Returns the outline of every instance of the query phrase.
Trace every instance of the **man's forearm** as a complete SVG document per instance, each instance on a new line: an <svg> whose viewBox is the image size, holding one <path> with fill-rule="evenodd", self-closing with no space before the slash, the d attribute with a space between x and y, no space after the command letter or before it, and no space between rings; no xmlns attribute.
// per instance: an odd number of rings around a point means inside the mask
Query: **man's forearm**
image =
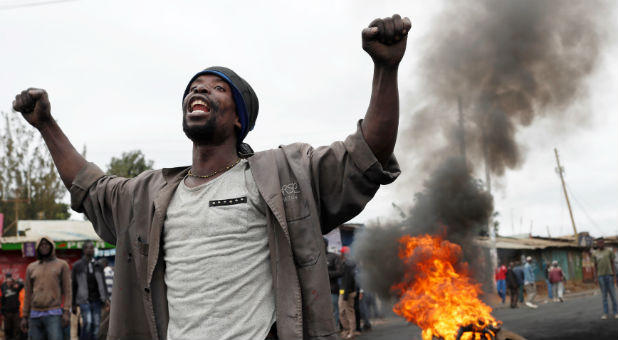
<svg viewBox="0 0 618 340"><path fill-rule="evenodd" d="M53 118L48 123L44 124L39 130L47 146L65 187L70 188L74 179L82 167L86 164L86 160L79 154Z"/></svg>
<svg viewBox="0 0 618 340"><path fill-rule="evenodd" d="M392 66L386 66L375 64L372 87L372 92L369 106L362 125L363 135L369 146L381 164L385 164L393 152L396 140L399 120L399 100L397 74L398 72L398 65Z"/></svg>

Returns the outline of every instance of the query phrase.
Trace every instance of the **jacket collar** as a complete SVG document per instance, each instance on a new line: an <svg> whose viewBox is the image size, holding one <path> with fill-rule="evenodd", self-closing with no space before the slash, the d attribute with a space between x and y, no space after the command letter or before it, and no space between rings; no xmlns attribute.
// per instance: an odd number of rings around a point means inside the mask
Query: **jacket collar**
<svg viewBox="0 0 618 340"><path fill-rule="evenodd" d="M185 177L188 172L190 168L190 166L180 166L182 167L167 168L163 168L162 170L162 174L166 184L175 183L179 183L181 179Z"/></svg>

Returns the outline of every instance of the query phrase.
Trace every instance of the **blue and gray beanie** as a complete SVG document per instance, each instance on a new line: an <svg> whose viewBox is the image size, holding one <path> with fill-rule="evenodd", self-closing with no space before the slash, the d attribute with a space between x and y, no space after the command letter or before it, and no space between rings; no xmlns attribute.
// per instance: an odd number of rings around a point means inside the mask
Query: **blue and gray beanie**
<svg viewBox="0 0 618 340"><path fill-rule="evenodd" d="M189 93L191 83L198 77L202 75L209 74L217 75L227 82L231 87L237 111L241 125L241 129L238 136L238 141L239 145L254 127L257 118L259 106L258 98L249 83L239 76L233 71L225 67L218 66L214 66L205 69L194 75L189 82L183 94L183 100Z"/></svg>

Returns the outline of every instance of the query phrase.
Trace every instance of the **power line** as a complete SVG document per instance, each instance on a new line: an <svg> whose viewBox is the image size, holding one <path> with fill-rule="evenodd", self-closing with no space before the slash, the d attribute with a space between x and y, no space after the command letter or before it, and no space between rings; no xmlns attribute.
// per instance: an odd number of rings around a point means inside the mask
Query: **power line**
<svg viewBox="0 0 618 340"><path fill-rule="evenodd" d="M606 233L602 231L600 227L590 216L584 206L582 202L580 202L574 194L570 186L567 185L567 188L572 197L576 203L582 210L589 221L604 237Z"/></svg>
<svg viewBox="0 0 618 340"><path fill-rule="evenodd" d="M66 2L79 1L77 0L44 0L42 1L33 1L25 3L14 4L4 5L0 5L0 10L9 10L27 7L31 7L47 5L61 3Z"/></svg>

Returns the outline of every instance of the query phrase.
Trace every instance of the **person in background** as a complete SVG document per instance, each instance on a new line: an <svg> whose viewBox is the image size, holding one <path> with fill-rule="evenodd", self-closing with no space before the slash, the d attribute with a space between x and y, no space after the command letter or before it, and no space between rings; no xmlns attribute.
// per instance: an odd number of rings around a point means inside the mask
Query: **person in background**
<svg viewBox="0 0 618 340"><path fill-rule="evenodd" d="M611 299L613 312L616 319L618 319L618 307L616 301L614 285L613 280L614 282L615 275L613 267L615 256L612 250L605 247L604 240L601 238L596 241L597 249L592 252L595 268L595 280L600 286L603 299L603 309L604 313L601 318L606 320L608 317L608 294Z"/></svg>
<svg viewBox="0 0 618 340"><path fill-rule="evenodd" d="M356 318L354 306L354 301L357 294L356 289L357 289L355 277L355 264L349 255L350 250L348 246L343 246L341 249L341 255L343 267L343 271L342 284L340 288L339 303L340 320L342 325L341 339L349 339L353 338L356 324Z"/></svg>
<svg viewBox="0 0 618 340"><path fill-rule="evenodd" d="M354 300L355 320L355 330L354 335L356 336L362 333L361 321L364 321L364 316L361 310L361 300L363 297L363 290L360 284L360 265L356 263L355 272L356 296Z"/></svg>
<svg viewBox="0 0 618 340"><path fill-rule="evenodd" d="M553 301L555 302L557 301L564 302L563 298L564 284L565 278L563 272L561 268L558 264L558 261L554 260L548 274L548 278L552 286L553 292Z"/></svg>
<svg viewBox="0 0 618 340"><path fill-rule="evenodd" d="M375 294L373 292L365 290L363 294L363 300L362 298L363 303L362 305L365 309L369 318L381 318L382 314L380 310L378 309L377 298Z"/></svg>
<svg viewBox="0 0 618 340"><path fill-rule="evenodd" d="M514 270L515 266L514 262L510 262L507 270L506 277L506 284L510 297L510 308L517 308L517 302L519 294L519 288L520 284L516 274Z"/></svg>
<svg viewBox="0 0 618 340"><path fill-rule="evenodd" d="M506 293L506 277L507 267L503 264L502 263L495 271L495 276L497 292L501 299L503 305L505 303Z"/></svg>
<svg viewBox="0 0 618 340"><path fill-rule="evenodd" d="M19 298L20 306L19 313L20 321L23 317L23 310L25 295L25 291L26 290L22 289L19 294ZM28 336L27 332L24 332L20 326L18 329L18 339L21 340L27 340ZM23 281L20 277L17 282L20 282L23 286Z"/></svg>
<svg viewBox="0 0 618 340"><path fill-rule="evenodd" d="M614 264L615 282L617 286L618 284L618 256L616 256L616 252L614 252Z"/></svg>
<svg viewBox="0 0 618 340"><path fill-rule="evenodd" d="M102 258L100 261L103 268L104 278L107 294L108 298L111 302L112 291L113 285L113 279L114 273L113 269L109 264L109 262L107 258Z"/></svg>
<svg viewBox="0 0 618 340"><path fill-rule="evenodd" d="M555 296L553 293L552 284L550 280L549 279L549 272L552 267L548 262L543 263L543 264L545 280L547 288L548 300L553 300Z"/></svg>
<svg viewBox="0 0 618 340"><path fill-rule="evenodd" d="M107 289L105 284L102 265L98 262L94 260L94 244L88 240L82 245L83 255L81 259L74 263L72 271L72 286L73 296L72 305L75 313L78 305L80 309L82 327L79 336L80 339L95 339L98 335L101 317L101 308L107 301Z"/></svg>
<svg viewBox="0 0 618 340"><path fill-rule="evenodd" d="M362 331L368 331L372 329L372 326L370 320L371 316L375 317L376 316L371 314L372 310L375 311L376 307L375 302L375 298L374 294L368 291L361 289L359 298L360 306L360 313L362 321Z"/></svg>
<svg viewBox="0 0 618 340"><path fill-rule="evenodd" d="M37 261L29 264L26 270L26 278L24 284L24 294L23 315L20 325L23 332L28 332L30 340L38 340L42 339L55 340L63 339L63 328L70 324L71 292L71 276L69 267L66 261L59 259L55 256L55 244L51 238L43 237L36 242Z"/></svg>
<svg viewBox="0 0 618 340"><path fill-rule="evenodd" d="M16 339L18 338L20 318L19 311L20 313L20 304L19 295L23 287L23 284L14 280L12 273L9 272L5 274L5 280L0 287L2 296L1 301L2 306L1 309L4 322L4 333L6 339Z"/></svg>
<svg viewBox="0 0 618 340"><path fill-rule="evenodd" d="M109 266L109 262L106 258L102 258L100 261L103 271L108 298L106 303L101 313L101 321L97 338L101 340L107 339L108 330L109 326L109 316L112 292L113 282L113 267Z"/></svg>
<svg viewBox="0 0 618 340"><path fill-rule="evenodd" d="M515 261L515 266L513 269L513 271L517 279L518 285L519 294L518 295L518 302L520 303L524 303L524 274L523 267L520 262L521 261L517 261L516 263Z"/></svg>
<svg viewBox="0 0 618 340"><path fill-rule="evenodd" d="M536 283L534 271L532 264L532 257L528 256L526 259L526 263L524 266L524 284L525 290L527 295L525 304L529 307L535 309L539 307L533 303L537 293L536 288Z"/></svg>
<svg viewBox="0 0 618 340"><path fill-rule="evenodd" d="M331 298L333 307L333 316L338 329L340 324L339 315L338 301L339 299L339 280L343 275L343 268L341 258L338 254L328 251L328 239L324 238L324 240L328 270L328 274L330 283Z"/></svg>

